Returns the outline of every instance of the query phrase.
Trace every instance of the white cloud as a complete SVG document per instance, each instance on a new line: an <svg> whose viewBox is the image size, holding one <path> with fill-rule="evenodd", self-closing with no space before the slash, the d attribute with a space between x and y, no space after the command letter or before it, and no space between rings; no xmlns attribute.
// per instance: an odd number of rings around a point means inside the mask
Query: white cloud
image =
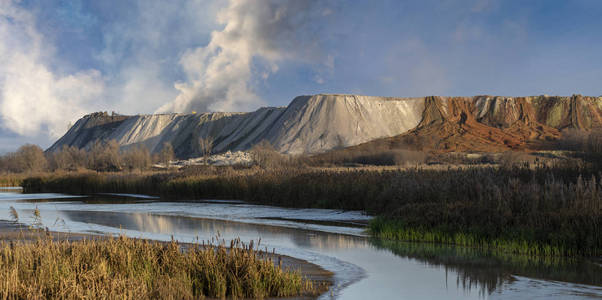
<svg viewBox="0 0 602 300"><path fill-rule="evenodd" d="M323 17L323 8L315 8L315 1L298 1L292 0L282 1L268 0L264 1L246 0L237 1L231 0L228 5L218 13L218 22L224 26L222 30L212 32L209 45L186 51L179 61L186 75L186 80L175 85L179 93L173 101L162 106L158 111L163 112L173 111L177 112L196 111L246 111L256 108L264 103L249 84L254 73L252 68L254 59L259 59L267 64L269 72L277 72L279 62L287 59L311 63L323 61L328 64L333 63L332 59L323 58L319 48L319 40L312 36L311 25L313 19ZM260 76L265 79L270 73L260 71Z"/></svg>
<svg viewBox="0 0 602 300"><path fill-rule="evenodd" d="M104 90L103 78L97 70L89 70L78 72L74 74L54 74L44 62L52 58L53 47L47 43L35 28L35 18L31 13L23 9L10 0L0 0L0 116L3 127L21 135L32 136L38 135L42 132L53 138L59 137L66 131L68 123L77 119L83 114L95 109L98 105L97 100Z"/></svg>
<svg viewBox="0 0 602 300"><path fill-rule="evenodd" d="M56 56L54 43L37 30L35 11L27 11L15 0L0 0L0 126L17 134L41 141L40 136L46 136L45 144L61 136L74 121L88 113L101 110L112 110L124 113L150 113L177 95L177 91L173 86L170 71L177 70L177 57L181 56L184 45L197 44L215 23L213 16L219 7L218 2L197 0L172 2L138 0L126 18L105 24L103 30L104 47L91 57L102 63L105 73L94 69L84 70L65 74L51 68L62 69L61 61L69 58Z"/></svg>

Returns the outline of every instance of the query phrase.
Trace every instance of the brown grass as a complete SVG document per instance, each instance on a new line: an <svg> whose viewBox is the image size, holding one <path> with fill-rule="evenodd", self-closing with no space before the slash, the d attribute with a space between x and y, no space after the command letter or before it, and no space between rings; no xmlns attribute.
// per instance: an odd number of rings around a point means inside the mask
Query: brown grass
<svg viewBox="0 0 602 300"><path fill-rule="evenodd" d="M551 167L541 164L533 167L520 166L506 167L448 167L390 169L382 167L371 169L342 169L330 170L310 168L300 169L250 169L214 168L191 169L187 171L152 175L122 174L99 174L28 178L23 184L26 192L63 192L81 194L109 192L154 194L169 199L239 199L257 203L304 208L309 207L363 210L371 214L395 220L392 224L403 230L374 230L375 235L390 235L400 239L439 241L472 245L500 241L509 244L526 241L536 243L536 247L511 247L512 251L558 255L595 255L601 253L602 241L599 226L602 216L602 175L598 166L585 166L560 165Z"/></svg>
<svg viewBox="0 0 602 300"><path fill-rule="evenodd" d="M163 243L119 237L75 242L64 241L56 242L49 239L41 239L35 242L0 242L0 297L11 299L65 298L70 299L96 298L111 299L188 299L208 297L215 298L258 298L282 296L291 296L313 293L312 282L303 279L299 273L282 269L265 256L265 252L254 250L252 244L246 245L238 240L232 242L229 249L222 243L215 245L195 244L184 250L177 242Z"/></svg>

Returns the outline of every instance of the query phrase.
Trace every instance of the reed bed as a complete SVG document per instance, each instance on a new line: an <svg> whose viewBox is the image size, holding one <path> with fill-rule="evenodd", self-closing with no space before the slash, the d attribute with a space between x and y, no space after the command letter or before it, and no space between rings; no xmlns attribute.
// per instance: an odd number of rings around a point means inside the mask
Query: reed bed
<svg viewBox="0 0 602 300"><path fill-rule="evenodd" d="M569 241L541 241L528 237L536 234L532 229L521 232L514 228L502 229L498 236L487 236L478 234L479 229L466 230L462 231L454 230L447 230L442 226L432 228L428 228L423 226L417 227L406 226L400 219L395 219L377 218L370 222L369 230L372 236L390 240L417 242L429 242L439 244L456 245L477 248L487 250L499 251L506 253L530 256L557 257L565 256L570 257L576 256L581 254L588 255L594 255L598 253L602 253L599 248L564 247L564 244Z"/></svg>
<svg viewBox="0 0 602 300"><path fill-rule="evenodd" d="M10 173L8 174L0 174L0 187L16 187L21 186L23 180L29 176L31 175L19 174Z"/></svg>
<svg viewBox="0 0 602 300"><path fill-rule="evenodd" d="M72 242L41 239L35 242L0 242L0 297L7 299L41 299L45 298L78 299L195 299L207 297L214 298L256 298L294 296L314 293L312 282L304 279L298 272L286 270L275 264L263 252L253 249L253 243L246 245L236 239L227 248L223 242L216 244L196 244L184 249L177 242L163 243L121 237Z"/></svg>
<svg viewBox="0 0 602 300"><path fill-rule="evenodd" d="M83 194L105 192L137 193L159 195L166 199L239 199L257 203L294 207L308 207L362 210L379 217L370 229L375 236L404 240L459 244L471 246L501 248L513 253L551 256L602 255L602 173L598 172L599 168L589 168L578 166L542 166L531 168L517 166L511 168L483 167L427 169L416 168L393 170L366 170L276 169L238 172L234 170L198 174L177 172L152 175L94 174L37 177L25 179L23 183L26 192L62 192Z"/></svg>

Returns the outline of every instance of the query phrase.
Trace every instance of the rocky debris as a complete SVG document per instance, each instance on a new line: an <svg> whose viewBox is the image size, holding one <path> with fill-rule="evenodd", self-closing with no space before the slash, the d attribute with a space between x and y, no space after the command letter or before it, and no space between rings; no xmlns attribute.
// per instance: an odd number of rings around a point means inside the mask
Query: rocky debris
<svg viewBox="0 0 602 300"><path fill-rule="evenodd" d="M248 166L252 165L254 161L251 154L249 152L239 151L232 152L228 150L227 152L213 155L209 156L205 159L204 157L191 158L186 160L181 160L170 162L170 167L175 167L177 168L185 166L206 165L222 166L241 165ZM164 168L165 166L156 165L156 167Z"/></svg>

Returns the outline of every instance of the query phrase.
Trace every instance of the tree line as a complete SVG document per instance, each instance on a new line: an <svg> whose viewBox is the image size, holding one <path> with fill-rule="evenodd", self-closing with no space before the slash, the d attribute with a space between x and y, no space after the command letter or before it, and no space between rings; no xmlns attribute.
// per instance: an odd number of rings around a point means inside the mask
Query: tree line
<svg viewBox="0 0 602 300"><path fill-rule="evenodd" d="M27 173L62 170L69 171L75 171L87 169L98 171L122 171L147 170L151 168L153 164L160 164L167 167L170 161L175 159L173 146L169 143L165 143L159 153L151 154L147 147L143 145L137 145L121 149L118 143L114 139L107 142L95 141L89 149L82 149L72 146L64 146L56 152L45 152L39 146L30 144L23 145L18 150L0 156L0 173Z"/></svg>

